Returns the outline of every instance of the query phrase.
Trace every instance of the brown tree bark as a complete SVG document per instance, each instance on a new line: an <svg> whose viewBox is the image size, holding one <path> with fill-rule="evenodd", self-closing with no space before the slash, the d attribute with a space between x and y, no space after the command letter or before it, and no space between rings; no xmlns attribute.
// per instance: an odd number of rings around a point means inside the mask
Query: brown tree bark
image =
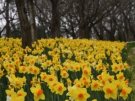
<svg viewBox="0 0 135 101"><path fill-rule="evenodd" d="M10 27L9 23L10 25L9 16L9 6L10 0L6 0L6 9L5 13L6 17L6 37L9 37L10 35Z"/></svg>
<svg viewBox="0 0 135 101"><path fill-rule="evenodd" d="M20 24L22 32L22 47L25 48L27 46L31 47L32 41L31 31L30 28L31 30L30 24L27 17L27 13L24 11L25 7L25 4L24 0L15 0L16 5L17 9L20 22Z"/></svg>
<svg viewBox="0 0 135 101"><path fill-rule="evenodd" d="M35 14L34 10L35 12L34 7L33 0L27 0L29 12L30 19L29 23L30 22L31 31L32 43L37 40L36 26L35 19Z"/></svg>
<svg viewBox="0 0 135 101"><path fill-rule="evenodd" d="M85 12L85 0L79 0L79 6L80 4L79 9L79 16L80 20L79 25L79 38L90 38L88 30L87 21L87 20L86 16L84 12Z"/></svg>
<svg viewBox="0 0 135 101"><path fill-rule="evenodd" d="M59 0L50 0L52 4L52 22L51 29L51 33L52 37L51 35L52 38L59 37L57 38L61 37L60 28L60 20L59 7Z"/></svg>
<svg viewBox="0 0 135 101"><path fill-rule="evenodd" d="M36 32L35 17L34 13L33 0L29 0L27 1L28 3L30 18L30 22L29 22L27 14L25 7L25 1L23 0L15 0L16 5L17 9L20 22L22 33L22 47L25 48L27 46L31 47L30 48L32 47L32 43L37 40Z"/></svg>

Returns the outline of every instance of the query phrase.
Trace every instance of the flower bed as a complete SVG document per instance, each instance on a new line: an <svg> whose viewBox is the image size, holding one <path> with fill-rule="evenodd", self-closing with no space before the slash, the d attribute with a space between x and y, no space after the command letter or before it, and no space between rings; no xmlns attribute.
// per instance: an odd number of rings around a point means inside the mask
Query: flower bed
<svg viewBox="0 0 135 101"><path fill-rule="evenodd" d="M0 101L6 101L6 96L9 96L11 99L11 101L46 101L69 101L67 100L76 101L131 101L130 94L132 90L128 85L129 82L128 77L126 74L128 68L130 68L126 60L125 49L126 43L122 42L100 41L95 40L79 39L66 39L62 38L58 39L57 38L53 39L42 39L37 41L33 43L32 48L27 47L24 49L21 48L21 39L5 38L7 39L1 38L0 41L0 57L1 55L0 62L1 63L0 70Z"/></svg>

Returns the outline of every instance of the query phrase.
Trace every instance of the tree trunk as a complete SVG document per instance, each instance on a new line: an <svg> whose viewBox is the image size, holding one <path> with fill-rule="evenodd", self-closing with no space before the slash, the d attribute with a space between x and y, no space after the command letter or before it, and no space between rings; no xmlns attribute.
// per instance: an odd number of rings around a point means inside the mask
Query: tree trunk
<svg viewBox="0 0 135 101"><path fill-rule="evenodd" d="M94 31L99 40L103 40L104 39L103 34L104 33L100 33L96 27L97 26L93 26ZM101 30L101 26L99 26L100 28Z"/></svg>
<svg viewBox="0 0 135 101"><path fill-rule="evenodd" d="M37 40L36 26L35 21L35 14L34 9L33 0L27 0L28 4L29 13L30 17L30 23L31 29L32 43Z"/></svg>
<svg viewBox="0 0 135 101"><path fill-rule="evenodd" d="M84 12L85 12L85 0L79 0L79 5L80 3L79 10L79 19L80 17L79 26L79 38L90 38L88 27L87 22L87 18Z"/></svg>
<svg viewBox="0 0 135 101"><path fill-rule="evenodd" d="M84 25L80 25L79 28L79 38L90 38L89 32L87 26Z"/></svg>
<svg viewBox="0 0 135 101"><path fill-rule="evenodd" d="M25 7L24 4L25 6L24 0L15 0L16 5L17 9L20 22L22 33L22 47L25 48L27 46L31 47L32 43L32 41L31 30L29 29L31 29L30 24L27 17L27 13L24 11Z"/></svg>
<svg viewBox="0 0 135 101"><path fill-rule="evenodd" d="M9 37L10 35L10 27L9 23L10 25L9 16L9 6L10 0L6 0L6 13L5 11L6 19L6 37Z"/></svg>
<svg viewBox="0 0 135 101"><path fill-rule="evenodd" d="M52 38L56 37L60 38L58 37L61 37L60 28L60 20L59 7L59 0L51 0L52 6L52 21L51 32L51 36Z"/></svg>

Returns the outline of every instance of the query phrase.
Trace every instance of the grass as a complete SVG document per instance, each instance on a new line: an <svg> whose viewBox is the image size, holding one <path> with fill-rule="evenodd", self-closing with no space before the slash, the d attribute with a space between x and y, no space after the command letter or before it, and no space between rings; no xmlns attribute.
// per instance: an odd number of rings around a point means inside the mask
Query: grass
<svg viewBox="0 0 135 101"><path fill-rule="evenodd" d="M135 85L134 87L135 83L135 42L131 42L133 43L127 43L127 58L128 56L127 60L130 65L131 68L129 70L130 76L131 74L131 80L129 84L131 88L132 86L132 91L131 95L132 101L135 101L135 95L134 97L135 93Z"/></svg>

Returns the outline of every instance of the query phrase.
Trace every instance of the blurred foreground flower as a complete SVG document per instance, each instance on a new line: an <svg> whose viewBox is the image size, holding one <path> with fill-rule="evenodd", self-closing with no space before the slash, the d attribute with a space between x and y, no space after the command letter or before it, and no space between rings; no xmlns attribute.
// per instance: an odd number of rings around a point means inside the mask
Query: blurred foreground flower
<svg viewBox="0 0 135 101"><path fill-rule="evenodd" d="M106 99L112 98L116 100L117 98L117 88L115 83L106 83L108 84L104 85L103 90L105 93L105 95L104 95Z"/></svg>
<svg viewBox="0 0 135 101"><path fill-rule="evenodd" d="M68 95L76 101L85 101L91 96L87 93L87 89L85 88L79 88L74 86L70 88L69 89Z"/></svg>
<svg viewBox="0 0 135 101"><path fill-rule="evenodd" d="M6 90L7 96L7 101L25 101L25 96L28 94L25 92L24 91L22 88L16 92L15 93L13 88L9 90Z"/></svg>
<svg viewBox="0 0 135 101"><path fill-rule="evenodd" d="M34 87L31 87L30 89L34 96L34 101L39 101L40 99L45 100L45 96L43 90L41 88L40 84L38 84Z"/></svg>
<svg viewBox="0 0 135 101"><path fill-rule="evenodd" d="M126 100L128 96L128 94L130 94L132 90L131 88L125 85L125 87L124 85L120 93L120 96L123 97L124 100Z"/></svg>

